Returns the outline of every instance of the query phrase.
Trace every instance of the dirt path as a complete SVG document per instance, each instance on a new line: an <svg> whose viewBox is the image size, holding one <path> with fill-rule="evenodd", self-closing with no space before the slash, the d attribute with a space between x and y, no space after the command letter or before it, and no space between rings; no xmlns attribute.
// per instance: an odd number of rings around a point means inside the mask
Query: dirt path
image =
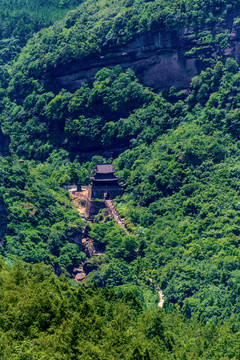
<svg viewBox="0 0 240 360"><path fill-rule="evenodd" d="M158 307L162 308L163 307L164 299L164 295L162 291L161 291L159 287L157 287L159 296L159 300Z"/></svg>
<svg viewBox="0 0 240 360"><path fill-rule="evenodd" d="M106 205L107 207L110 211L111 216L115 219L116 223L122 227L125 231L127 235L130 235L124 224L123 220L121 220L114 205L112 200L106 200ZM164 295L162 291L158 285L154 284L154 287L157 289L159 297L158 307L162 308L163 307L164 299ZM153 283L152 279L149 278L149 280Z"/></svg>
<svg viewBox="0 0 240 360"><path fill-rule="evenodd" d="M114 205L112 200L106 200L106 205L107 207L110 211L111 216L115 219L116 223L122 227L128 236L129 235L130 235L124 224L124 221L121 219L120 218Z"/></svg>
<svg viewBox="0 0 240 360"><path fill-rule="evenodd" d="M162 291L158 285L154 284L152 279L150 278L148 278L149 281L155 285L153 286L157 289L159 297L158 307L162 308L163 307L164 299L164 295Z"/></svg>
<svg viewBox="0 0 240 360"><path fill-rule="evenodd" d="M115 219L116 223L122 227L125 231L127 235L130 235L124 224L123 220L121 220L114 205L112 200L106 200L106 205L107 207L110 211L111 216ZM158 307L162 308L163 307L164 299L164 295L162 291L159 287L158 285L154 284L154 287L157 289L159 297ZM149 278L149 280L153 283L152 279Z"/></svg>
<svg viewBox="0 0 240 360"><path fill-rule="evenodd" d="M88 188L84 187L79 193L75 191L71 192L72 197L72 201L75 207L79 212L80 216L86 217L86 209L85 205L87 200L88 192ZM118 225L122 227L127 235L131 235L126 228L123 220L119 216L115 207L112 200L107 200L105 201L107 209L109 209L110 214L114 219ZM82 242L89 251L89 257L96 256L100 256L104 254L104 253L96 251L93 244L93 241L87 238L82 238ZM150 282L153 283L158 292L159 298L158 307L162 308L164 301L164 295L162 291L158 285L154 284L152 279L149 277ZM76 273L75 280L79 281L83 281L86 275L82 268L78 269L75 269Z"/></svg>
<svg viewBox="0 0 240 360"><path fill-rule="evenodd" d="M74 191L75 192L70 192L72 197L72 202L77 210L78 210L81 217L86 217L86 203L88 194L88 190L87 188L83 188L80 192Z"/></svg>

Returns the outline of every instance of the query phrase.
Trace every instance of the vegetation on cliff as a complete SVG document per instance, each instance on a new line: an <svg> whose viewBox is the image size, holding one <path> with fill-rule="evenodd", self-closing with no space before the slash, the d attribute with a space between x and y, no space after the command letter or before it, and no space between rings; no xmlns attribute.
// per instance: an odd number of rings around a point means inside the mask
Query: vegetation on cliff
<svg viewBox="0 0 240 360"><path fill-rule="evenodd" d="M61 128L68 142L82 143L86 140L110 146L123 139L132 147L115 160L115 165L126 184L125 196L119 201L118 208L130 231L138 232L138 236L127 236L113 223L94 225L90 236L105 245L106 253L102 265L96 264L97 269L88 276L87 282L96 281L99 286L131 286L136 295L151 308L158 298L149 299L153 293L147 290L150 277L160 284L167 298L165 305L169 309L177 303L185 314L199 320L217 322L230 317L239 318L238 295L238 244L239 178L238 109L239 75L237 62L230 59L224 65L220 62L193 79L189 95L171 89L166 97L155 94L138 83L132 71L123 72L120 68L102 70L97 74L93 85L85 85L73 94L65 92L50 97L47 104L38 100L47 96L34 93L28 96L22 106L13 107L11 111L16 117L5 117L4 128L11 128L12 148L17 154L31 158L35 156L39 161L48 156L52 150L50 143L62 148L62 143L51 134L51 125L45 130L46 136L39 139L31 132L37 129L37 123L45 122L55 116L53 129L61 134ZM92 164L77 164L77 158L70 164L67 152L61 151L66 158L52 154L44 165L37 165L36 169L45 172L41 180L44 184L52 175L58 186L67 181L86 183ZM7 237L7 250L12 254L16 239ZM38 102L46 112L40 117L34 106ZM61 245L70 258L70 264L76 264L74 257L67 249L66 245ZM28 249L24 249L23 258L27 261L29 254ZM36 171L33 163L28 163L32 172ZM58 217L61 209L56 207L54 211ZM62 227L67 231L68 227L65 222ZM43 148L47 149L42 159L42 153ZM19 135L22 131L22 138L19 142ZM136 286L143 291L141 295ZM33 141L39 142L38 148ZM28 112L31 126L28 122ZM13 201L10 197L8 203Z"/></svg>
<svg viewBox="0 0 240 360"><path fill-rule="evenodd" d="M124 44L138 34L150 31L163 30L175 30L185 27L194 27L199 34L198 39L200 44L193 51L203 55L203 49L208 50L214 43L224 47L229 34L227 30L222 30L227 15L240 7L238 1L226 0L201 1L197 0L192 1L186 0L173 2L172 0L156 0L152 1L138 0L116 0L110 1L87 0L75 10L69 12L64 22L55 24L49 29L41 31L33 37L23 51L15 67L15 71L34 78L47 78L54 69L73 63L95 59L103 54L110 56L112 52L116 51L117 47ZM192 36L196 36L194 30ZM216 30L219 25L220 31ZM213 56L213 52L208 57Z"/></svg>
<svg viewBox="0 0 240 360"><path fill-rule="evenodd" d="M134 141L134 147L120 155L114 163L126 185L125 194L118 202L118 210L121 216L125 218L125 224L132 233L138 232L136 252L132 252L133 259L125 258L125 241L120 241L120 235L111 227L105 228L103 240L106 246L106 260L112 275L121 273L124 261L128 267L127 276L120 279L122 284L129 282L140 285L147 282L147 278L152 278L159 284L166 297L165 307L171 309L173 305L178 304L186 316L192 316L200 321L217 322L230 317L239 318L238 294L239 250L239 161L239 124L238 107L239 77L238 66L235 61L229 59L224 67L219 61L213 69L209 69L193 79L191 94L184 100L178 100L179 93L170 92L168 97L171 107L166 102L166 107L171 114L169 118L170 124L164 134L161 124L156 124L156 118L151 118L153 122L143 130ZM107 283L110 275L105 276L106 266L102 266L92 277L100 284ZM116 259L121 259L121 265L117 264ZM114 285L120 285L118 277ZM98 238L94 233L95 224L92 236Z"/></svg>
<svg viewBox="0 0 240 360"><path fill-rule="evenodd" d="M86 81L73 93L63 89L59 92L46 86L44 80L53 69L60 69L64 65L101 55L102 51L111 52L115 46L123 44L138 33L160 29L172 29L182 25L196 28L209 23L214 30L239 4L232 1L202 2L185 0L174 4L170 1L116 1L108 2L91 0L85 2L68 14L64 21L59 22L33 36L14 63L0 67L0 113L1 127L11 138L11 156L0 160L1 187L0 198L6 204L7 227L4 244L0 248L5 265L1 263L0 330L1 343L0 352L2 359L12 358L109 359L120 355L124 359L195 358L214 359L238 357L240 256L239 252L240 136L240 116L239 112L240 74L238 64L231 58L216 62L216 54L210 55L212 65L192 80L190 89L181 92L173 88L163 94L157 94L140 84L132 70L123 71L120 66L99 71L93 81ZM93 271L86 277L85 284L93 288L85 290L76 284L72 287L64 277L56 278L48 267L35 263L44 262L52 267L58 275L63 271L67 275L86 258L81 241L81 231L84 224L62 186L68 183L87 184L92 167L106 159L97 155L87 162L80 155L85 151L121 148L129 148L114 159L114 165L125 184L124 196L116 200L116 206L130 234L108 219L104 223L102 213L89 228L90 237L106 251L100 260L93 260ZM156 311L158 298L153 284L158 284L165 294L164 311ZM196 35L198 40L216 42L211 33L198 31ZM51 6L74 6L76 2L56 2ZM225 46L228 33L216 38ZM20 260L36 265L12 265ZM23 41L35 31L33 24Z"/></svg>

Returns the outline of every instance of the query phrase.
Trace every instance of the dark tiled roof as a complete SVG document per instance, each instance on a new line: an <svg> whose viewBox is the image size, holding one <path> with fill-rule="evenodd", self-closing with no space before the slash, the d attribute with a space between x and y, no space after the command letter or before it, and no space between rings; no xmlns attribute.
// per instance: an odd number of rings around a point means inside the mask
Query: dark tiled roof
<svg viewBox="0 0 240 360"><path fill-rule="evenodd" d="M98 178L91 177L92 180L98 182L112 182L120 180L119 179L119 177L113 178L108 179L110 178L103 179L102 178L100 179L96 179Z"/></svg>
<svg viewBox="0 0 240 360"><path fill-rule="evenodd" d="M111 164L106 164L102 165L97 165L97 172L100 173L110 173L115 172L115 170Z"/></svg>

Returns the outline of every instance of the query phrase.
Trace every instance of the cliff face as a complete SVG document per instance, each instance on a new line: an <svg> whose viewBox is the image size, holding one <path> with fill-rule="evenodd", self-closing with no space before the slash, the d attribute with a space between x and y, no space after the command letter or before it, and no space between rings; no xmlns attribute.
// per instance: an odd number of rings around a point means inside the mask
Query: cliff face
<svg viewBox="0 0 240 360"><path fill-rule="evenodd" d="M105 67L112 68L119 64L123 69L132 68L143 84L152 88L162 90L170 87L173 85L178 88L187 88L192 78L201 70L201 65L196 58L186 58L185 52L191 49L193 43L184 32L176 31L170 31L168 32L151 32L140 35L123 47L114 49L112 51L85 63L75 63L67 68L61 68L53 73L49 81L49 85L54 85L59 88L63 87L73 91L79 88L84 80L93 78L98 71Z"/></svg>
<svg viewBox="0 0 240 360"><path fill-rule="evenodd" d="M7 156L9 153L9 145L10 141L8 136L3 134L0 131L0 156Z"/></svg>
<svg viewBox="0 0 240 360"><path fill-rule="evenodd" d="M240 12L235 12L228 15L226 19L217 27L213 25L202 29L185 29L173 31L163 31L149 32L138 36L123 47L116 48L110 52L103 52L102 55L83 63L73 63L67 67L59 68L53 72L47 82L49 86L53 86L60 89L63 87L71 91L78 89L84 80L93 78L98 71L105 67L112 68L119 64L123 69L132 68L143 84L157 90L164 90L173 86L177 88L188 88L192 77L200 73L200 71L206 67L206 63L201 60L201 58L208 57L219 57L223 59L228 56L232 56L236 61L240 63L240 22L234 22L234 19L239 16ZM212 42L203 44L197 40L198 36L194 36L203 31L209 31L213 34L213 38ZM228 43L227 47L223 48L218 44L214 37L220 33L225 34L228 39ZM186 55L191 49L202 47L201 54Z"/></svg>
<svg viewBox="0 0 240 360"><path fill-rule="evenodd" d="M230 32L229 42L227 47L225 50L225 56L228 56L233 57L240 65L240 20L234 22L231 28L231 34Z"/></svg>

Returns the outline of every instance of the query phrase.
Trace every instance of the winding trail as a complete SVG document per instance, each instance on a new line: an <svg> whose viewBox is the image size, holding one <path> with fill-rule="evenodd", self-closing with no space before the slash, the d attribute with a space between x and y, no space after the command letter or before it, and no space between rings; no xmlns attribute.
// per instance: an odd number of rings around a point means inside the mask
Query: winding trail
<svg viewBox="0 0 240 360"><path fill-rule="evenodd" d="M123 220L121 220L114 205L112 200L107 200L105 201L106 205L106 206L110 211L111 216L115 219L116 223L122 227L127 235L131 235L130 234L126 228L124 224Z"/></svg>
<svg viewBox="0 0 240 360"><path fill-rule="evenodd" d="M114 205L112 200L105 200L107 208L111 211L110 212L111 216L115 219L116 223L122 227L127 235L131 235L126 228L123 221L120 218ZM162 308L163 307L164 299L164 295L162 291L158 285L154 284L154 287L157 289L159 297L158 307ZM149 278L149 280L153 283L152 279Z"/></svg>
<svg viewBox="0 0 240 360"><path fill-rule="evenodd" d="M84 217L86 216L85 205L85 204L80 202L79 199L87 201L88 188L83 186L82 191L78 192L77 191L71 192L72 197L72 201L75 207L79 212L80 216ZM127 235L131 235L125 226L124 222L119 216L112 200L105 200L105 202L106 206L109 211L110 215L113 217L117 224L121 226L124 230ZM152 279L148 278L151 283L153 283L154 286L158 292L159 298L158 307L162 308L163 307L164 299L164 295L162 291L158 285L154 283ZM74 269L77 271L75 278L76 281L83 281L86 275L82 268L78 269ZM89 253L90 251L91 255L90 257L95 256L100 256L104 254L104 253L96 251L94 247L93 242L90 250L89 248ZM87 243L92 242L87 238L83 238L82 243L86 246Z"/></svg>
<svg viewBox="0 0 240 360"><path fill-rule="evenodd" d="M116 223L122 227L127 235L131 235L126 228L123 221L120 218L114 205L112 200L105 200L107 208L111 211L110 212L111 216L115 219ZM149 278L149 280L155 285L153 286L157 289L159 297L158 307L162 308L163 307L164 299L164 295L162 291L158 285L153 283L153 281L153 280Z"/></svg>
<svg viewBox="0 0 240 360"><path fill-rule="evenodd" d="M163 307L164 299L164 295L162 291L159 286L152 282L154 281L150 278L147 279L152 283L153 283L154 287L157 289L159 297L158 307L162 308Z"/></svg>
<svg viewBox="0 0 240 360"><path fill-rule="evenodd" d="M162 291L161 291L159 287L156 288L158 288L159 300L158 307L162 308L163 307L164 299L164 295Z"/></svg>

